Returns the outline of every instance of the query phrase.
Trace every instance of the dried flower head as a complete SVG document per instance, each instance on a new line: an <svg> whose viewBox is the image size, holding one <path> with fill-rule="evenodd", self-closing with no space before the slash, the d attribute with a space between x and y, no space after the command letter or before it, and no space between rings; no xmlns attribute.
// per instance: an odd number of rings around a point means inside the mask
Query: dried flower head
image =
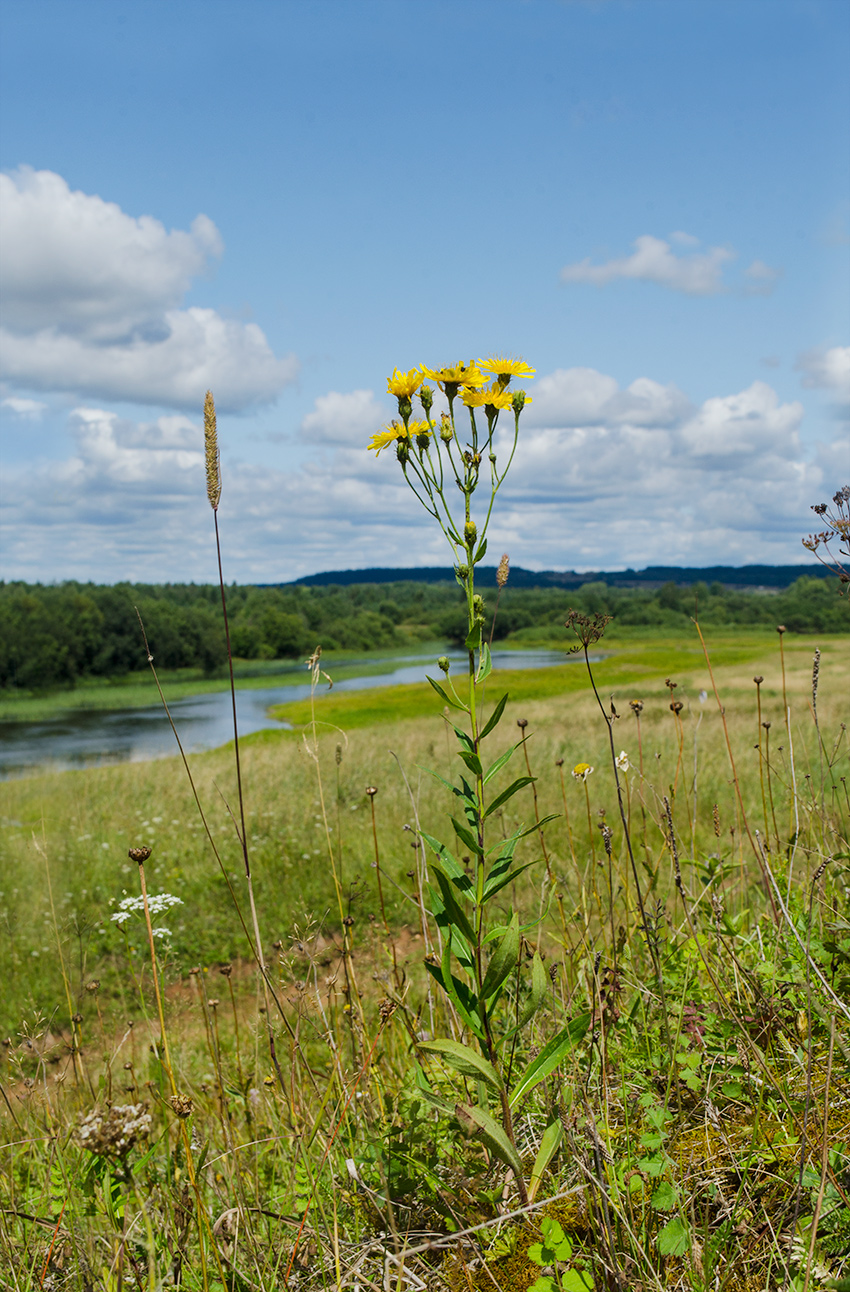
<svg viewBox="0 0 850 1292"><path fill-rule="evenodd" d="M629 706L635 714L638 718L640 714L643 710L644 706L644 702L640 700L632 700L629 702Z"/></svg>
<svg viewBox="0 0 850 1292"><path fill-rule="evenodd" d="M504 587L508 580L509 574L509 557L506 552L501 558L497 569L496 580L499 589Z"/></svg>
<svg viewBox="0 0 850 1292"><path fill-rule="evenodd" d="M194 1103L190 1096L183 1094L175 1094L170 1097L169 1102L177 1117L182 1120L188 1118L194 1110Z"/></svg>
<svg viewBox="0 0 850 1292"><path fill-rule="evenodd" d="M105 1112L95 1109L84 1117L75 1131L75 1136L81 1146L100 1156L124 1158L138 1141L147 1138L150 1132L152 1119L145 1103L123 1105L115 1105Z"/></svg>
<svg viewBox="0 0 850 1292"><path fill-rule="evenodd" d="M131 848L128 853L130 859L140 865L144 864L151 856L151 848L146 846L135 848Z"/></svg>
<svg viewBox="0 0 850 1292"><path fill-rule="evenodd" d="M204 412L205 465L208 499L214 511L218 508L221 492L220 459L217 436L217 426L215 408L212 392L208 390L205 395Z"/></svg>

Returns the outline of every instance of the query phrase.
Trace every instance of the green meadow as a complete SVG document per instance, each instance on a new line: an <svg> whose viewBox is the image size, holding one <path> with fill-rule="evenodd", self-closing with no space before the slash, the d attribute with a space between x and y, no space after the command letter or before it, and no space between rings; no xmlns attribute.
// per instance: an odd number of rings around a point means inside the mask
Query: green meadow
<svg viewBox="0 0 850 1292"><path fill-rule="evenodd" d="M1 784L0 884L3 1068L0 1265L13 1288L536 1288L796 1289L829 1286L850 1257L850 1097L850 871L847 734L850 639L784 634L761 630L707 631L711 671L697 635L622 628L594 647L593 677L609 722L601 714L582 660L549 669L494 672L485 684L484 713L509 694L491 756L524 738L493 792L522 772L534 777L492 818L500 838L529 825L516 856L527 868L498 897L505 927L516 910L523 930L516 973L505 985L502 1009L521 1019L536 989L522 966L544 965L546 988L528 1021L503 1043L509 1090L549 1052L557 1059L515 1104L515 1131L529 1203L520 1204L504 1144L452 1112L466 1098L495 1111L495 1092L458 1058L421 1048L440 1035L470 1043L459 1006L433 989L441 936L427 834L452 838L450 782L461 772L445 705L427 684L344 694L320 679L313 699L276 708L292 729L263 731L240 742L246 830L265 981L259 973L244 865L233 746L188 758L30 777ZM141 907L139 847L153 921L149 932ZM621 820L609 742L620 759ZM208 681L171 679L176 695ZM272 685L262 670L239 684ZM812 668L820 650L815 707Z"/></svg>

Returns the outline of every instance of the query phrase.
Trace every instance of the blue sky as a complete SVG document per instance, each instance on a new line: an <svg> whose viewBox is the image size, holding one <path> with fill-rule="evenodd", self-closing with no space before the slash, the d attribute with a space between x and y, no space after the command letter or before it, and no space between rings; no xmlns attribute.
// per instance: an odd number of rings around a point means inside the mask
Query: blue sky
<svg viewBox="0 0 850 1292"><path fill-rule="evenodd" d="M5 503L0 575L9 579L208 580L214 572L199 447L202 392L211 384L219 403L224 485L220 512L229 578L272 582L327 568L444 563L448 555L404 488L396 462L362 447L394 412L385 384L390 370L499 353L521 354L537 369L519 453L493 525L493 545L531 569L802 561L811 503L827 498L850 476L850 168L848 164L850 7L845 0L486 0L232 1L4 0L2 14L3 319L0 424Z"/></svg>

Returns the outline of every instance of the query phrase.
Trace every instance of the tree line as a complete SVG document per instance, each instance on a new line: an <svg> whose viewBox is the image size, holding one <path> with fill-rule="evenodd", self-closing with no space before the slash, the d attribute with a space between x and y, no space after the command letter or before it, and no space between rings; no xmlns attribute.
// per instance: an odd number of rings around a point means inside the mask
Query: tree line
<svg viewBox="0 0 850 1292"><path fill-rule="evenodd" d="M147 668L140 618L159 669L195 669L212 676L226 665L226 647L218 586L173 583L168 585L65 583L53 585L0 582L0 688L38 690L71 686L85 678L118 678ZM298 659L321 643L324 650L370 651L434 640L462 643L467 628L461 589L450 583L403 582L341 586L231 586L226 590L233 656L246 660ZM656 589L619 587L592 581L577 589L506 587L497 602L495 590L488 594L488 611L494 639L565 638L564 620L569 609L610 614L620 624L681 628L697 610L701 621L710 625L784 625L791 632L850 632L848 601L838 596L838 579L803 577L776 594L734 590L719 583L680 586L671 581Z"/></svg>

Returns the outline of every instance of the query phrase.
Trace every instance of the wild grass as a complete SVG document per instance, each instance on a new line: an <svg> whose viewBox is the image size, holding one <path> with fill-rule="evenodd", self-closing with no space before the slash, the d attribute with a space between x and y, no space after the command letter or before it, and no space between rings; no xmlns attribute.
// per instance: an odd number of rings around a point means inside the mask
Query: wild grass
<svg viewBox="0 0 850 1292"><path fill-rule="evenodd" d="M190 757L191 773L222 863L217 863L177 759L29 778L0 786L3 1026L0 1270L10 1288L530 1288L766 1289L824 1287L850 1265L850 869L847 737L848 639L783 639L785 677L776 636L708 641L722 713L698 639L633 641L593 668L612 719L635 867L630 866L603 724L582 666L503 676L510 697L493 755L523 732L535 784L516 795L498 820L501 832L556 812L544 835L551 885L536 833L520 844L521 861L536 862L504 895L504 910L522 913L524 956L545 955L546 1001L503 1052L510 1083L571 1019L591 1015L585 1034L517 1109L517 1134L532 1210L520 1209L515 1180L486 1138L450 1114L458 1097L487 1102L487 1090L416 1048L430 1036L466 1036L452 1005L430 991L423 961L437 949L420 828L440 831L450 799L422 766L457 775L438 698L422 687L316 698L317 735L268 731L241 742L247 833L269 995L257 975L242 860L232 750ZM144 866L150 906L164 892L181 900L151 919L171 931L152 943L142 909L115 923L120 906L140 905L138 847L153 849ZM518 974L508 997L521 1014L529 991ZM154 972L163 986L165 1039L155 1005ZM812 658L821 649L816 711L812 706ZM504 689L495 673L487 683L488 709ZM570 773L581 761L595 768L584 783ZM308 722L309 708L288 706L290 720Z"/></svg>

